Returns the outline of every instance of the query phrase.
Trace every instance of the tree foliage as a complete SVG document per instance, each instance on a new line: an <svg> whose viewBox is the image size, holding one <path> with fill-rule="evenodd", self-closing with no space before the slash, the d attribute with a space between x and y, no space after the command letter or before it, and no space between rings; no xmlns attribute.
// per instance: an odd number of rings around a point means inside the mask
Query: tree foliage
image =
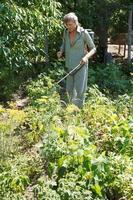
<svg viewBox="0 0 133 200"><path fill-rule="evenodd" d="M55 38L60 30L60 19L61 13L59 9L61 5L58 2L49 0L43 1L45 0L35 1L37 0L27 1L29 0L22 1L16 0L14 1L10 0L8 1L2 1L0 4L0 35L1 39L0 44L0 57L1 61L0 66L0 71L1 75L0 80L0 84L3 86L3 90L5 90L5 80L14 79L14 75L18 74L22 77L28 77L30 72L32 73L34 72L33 63L46 62L46 45L45 40L48 36L52 44L54 38L55 43L53 46L56 44ZM47 37L46 35L47 30Z"/></svg>
<svg viewBox="0 0 133 200"><path fill-rule="evenodd" d="M40 1L15 1L15 3L11 1L5 3L1 3L0 7L1 9L1 15L0 19L1 23L1 32L0 34L2 39L1 44L1 52L2 62L4 66L10 66L14 68L22 67L29 65L33 61L38 61L45 58L44 46L45 30L47 27L49 32L55 32L55 28L59 27L59 21L60 13L58 9L60 4L54 1L48 1L50 0L45 1ZM49 22L49 27L47 26Z"/></svg>

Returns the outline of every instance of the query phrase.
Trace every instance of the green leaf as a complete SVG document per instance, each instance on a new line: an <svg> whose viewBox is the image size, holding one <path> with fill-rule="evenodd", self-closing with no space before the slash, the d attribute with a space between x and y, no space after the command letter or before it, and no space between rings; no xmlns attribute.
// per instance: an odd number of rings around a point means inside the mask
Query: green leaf
<svg viewBox="0 0 133 200"><path fill-rule="evenodd" d="M96 184L92 186L92 189L101 197L102 196L101 189L100 185L98 184Z"/></svg>

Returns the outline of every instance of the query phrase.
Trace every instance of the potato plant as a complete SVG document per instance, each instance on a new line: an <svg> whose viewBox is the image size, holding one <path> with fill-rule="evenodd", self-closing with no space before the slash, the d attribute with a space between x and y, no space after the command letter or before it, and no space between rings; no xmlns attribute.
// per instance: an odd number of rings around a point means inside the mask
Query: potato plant
<svg viewBox="0 0 133 200"><path fill-rule="evenodd" d="M58 78L58 71L54 68L48 77L46 73L39 75L37 79L28 81L26 86L29 99L29 103L27 107L22 110L8 109L0 107L0 125L4 143L2 143L1 148L13 141L12 145L7 150L0 153L2 160L0 163L0 191L2 199L32 199L49 200L53 199L68 200L106 200L121 199L132 200L132 186L133 182L132 175L133 170L132 155L133 137L132 139L133 127L133 122L132 117L133 111L132 106L133 98L132 93L121 95L114 99L101 92L99 87L96 84L89 88L87 95L86 102L81 110L68 102L65 107L61 105L61 97L58 92L60 89L55 87L53 77L55 69L55 77Z"/></svg>

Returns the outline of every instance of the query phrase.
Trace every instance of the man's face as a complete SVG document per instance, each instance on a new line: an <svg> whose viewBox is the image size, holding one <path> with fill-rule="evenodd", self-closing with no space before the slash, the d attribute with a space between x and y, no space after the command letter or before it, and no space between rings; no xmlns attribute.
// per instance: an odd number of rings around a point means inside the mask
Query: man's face
<svg viewBox="0 0 133 200"><path fill-rule="evenodd" d="M74 21L68 21L65 25L69 32L74 32L72 31L76 30L77 25L76 24Z"/></svg>

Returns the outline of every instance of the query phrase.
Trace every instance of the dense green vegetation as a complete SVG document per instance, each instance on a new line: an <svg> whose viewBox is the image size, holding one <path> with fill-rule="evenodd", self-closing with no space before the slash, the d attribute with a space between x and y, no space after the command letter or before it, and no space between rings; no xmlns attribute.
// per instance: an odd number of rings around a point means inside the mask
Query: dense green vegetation
<svg viewBox="0 0 133 200"><path fill-rule="evenodd" d="M64 81L60 86L55 84L66 73L64 67L64 61L56 61L56 52L61 41L62 24L61 19L64 13L64 6L67 11L74 10L81 17L81 21L85 27L91 27L96 31L98 27L96 22L100 22L97 10L99 9L102 17L104 16L103 7L103 2L107 11L115 5L115 14L109 12L107 20L104 24L108 23L107 30L114 33L117 30L118 26L123 28L126 24L127 11L124 6L126 6L132 1L126 1L120 0L114 1L110 0L98 1L90 0L74 1L60 1L60 3L53 0L34 0L30 1L10 0L2 0L0 4L0 87L0 99L1 103L0 108L0 200L29 200L33 199L40 200L132 200L133 180L133 86L133 64L129 65L124 61L117 62L109 64L99 63L98 60L91 60L88 75L88 90L86 96L86 102L82 110L70 104L64 90ZM22 109L18 108L16 103L13 99L13 94L23 89L26 96L29 100L27 106ZM121 10L117 9L119 5L122 5ZM90 18L87 18L88 9ZM68 104L63 104L65 99ZM113 23L116 17L118 20Z"/></svg>
<svg viewBox="0 0 133 200"><path fill-rule="evenodd" d="M95 71L95 74L91 73L92 80L90 84L94 85L89 88L85 106L80 110L75 106L70 104L66 107L62 107L58 90L54 85L54 80L49 77L62 72L53 70L49 76L44 73L40 74L37 79L29 81L26 88L30 101L29 105L24 110L17 110L14 103L10 102L9 109L6 109L1 106L0 111L0 131L1 135L0 144L0 189L1 199L61 199L65 200L86 199L95 199L99 200L108 199L132 199L132 186L133 182L132 175L133 170L132 155L132 150L133 142L132 138L133 128L133 95L125 93L120 95L114 99L102 93L99 87L93 84L96 78L96 74L100 74L101 67ZM112 76L110 81L105 76L101 86L104 92L109 83L113 82L116 84L113 91L114 84L107 93L117 93L126 91L130 81L121 76L121 80L116 83L115 82L115 77ZM102 73L108 71L108 67L112 67L116 73L119 68L110 65L104 68ZM119 80L121 73L116 74ZM132 82L129 86L132 87ZM92 72L94 69L90 69Z"/></svg>
<svg viewBox="0 0 133 200"><path fill-rule="evenodd" d="M53 45L52 49L53 55L55 50L54 47L54 43L57 43L56 39L56 35L60 32L61 27L59 18L61 14L59 10L60 4L54 1L49 0L45 1L41 0L42 1L21 1L24 3L20 3L20 1L7 1L0 4L0 12L1 10L0 19L0 35L1 39L0 44L0 61L1 59L0 68L0 82L1 88L0 95L1 95L0 99L8 98L14 88L17 88L21 81L25 81L29 76L33 76L38 73L44 68L47 61L47 43L50 41ZM49 37L49 41L47 41L47 37ZM10 87L6 86L10 85Z"/></svg>

